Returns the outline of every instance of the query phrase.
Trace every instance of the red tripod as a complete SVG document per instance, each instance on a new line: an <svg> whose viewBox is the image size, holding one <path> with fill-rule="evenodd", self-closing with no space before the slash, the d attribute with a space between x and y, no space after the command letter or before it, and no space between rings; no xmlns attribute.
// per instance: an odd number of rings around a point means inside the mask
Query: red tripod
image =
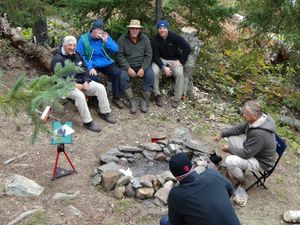
<svg viewBox="0 0 300 225"><path fill-rule="evenodd" d="M75 173L77 173L77 172L70 159L67 154L65 150L65 147L63 143L61 143L57 145L57 152L55 164L53 169L52 180ZM68 170L58 167L57 168L59 157L59 156L61 152L63 152L68 161L71 166L73 170Z"/></svg>

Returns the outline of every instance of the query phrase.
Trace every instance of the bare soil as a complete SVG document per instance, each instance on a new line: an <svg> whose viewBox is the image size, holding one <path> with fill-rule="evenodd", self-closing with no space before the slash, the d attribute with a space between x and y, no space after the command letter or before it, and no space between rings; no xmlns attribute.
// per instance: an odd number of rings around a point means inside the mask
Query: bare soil
<svg viewBox="0 0 300 225"><path fill-rule="evenodd" d="M52 170L56 154L56 146L50 144L50 137L41 134L34 145L30 144L32 126L28 117L21 111L17 116L0 114L0 224L7 224L24 212L32 209L37 206L43 206L43 211L23 220L18 224L46 224L131 225L150 225L159 224L159 217L166 213L166 208L157 207L150 201L141 202L131 199L115 200L111 193L105 193L99 188L91 187L91 175L99 163L99 157L110 148L125 144L136 145L150 141L151 137L172 136L175 128L180 127L190 128L191 123L195 127L205 124L206 130L200 134L191 131L195 139L201 140L209 148L216 151L219 147L211 139L220 126L217 122L210 121L204 116L194 121L188 120L186 116L189 108L172 109L166 97L164 107L158 108L152 103L148 114L139 113L131 115L128 108L120 110L112 106L113 115L119 120L116 125L109 124L100 119L93 110L94 120L101 124L103 131L99 133L93 133L83 128L76 108L72 105L66 105L67 109L64 115L55 114L67 120L73 120L75 132L73 136L73 144L67 147L67 152L79 173L52 181ZM286 224L282 219L282 215L286 210L299 209L300 197L300 166L299 157L292 149L288 149L273 175L266 182L268 190L254 187L249 193L248 201L245 207L236 207L237 213L243 225L275 225ZM33 180L45 188L44 192L38 197L30 198L11 197L4 194L3 180L9 175L14 173L25 176ZM43 72L30 62L18 56L17 61L24 67L14 68L3 63L2 68L4 73L1 83L5 85L0 92L5 92L7 87L11 86L22 72L28 73L34 76ZM53 195L58 192L75 192L80 191L79 195L74 200L53 200ZM26 156L7 165L2 164L7 160L26 152ZM67 209L71 205L81 211L82 216L76 216ZM62 154L59 163L61 167L70 168ZM8 61L7 55L1 55L0 60L4 63ZM254 179L249 174L248 185ZM51 120L47 123L51 127Z"/></svg>

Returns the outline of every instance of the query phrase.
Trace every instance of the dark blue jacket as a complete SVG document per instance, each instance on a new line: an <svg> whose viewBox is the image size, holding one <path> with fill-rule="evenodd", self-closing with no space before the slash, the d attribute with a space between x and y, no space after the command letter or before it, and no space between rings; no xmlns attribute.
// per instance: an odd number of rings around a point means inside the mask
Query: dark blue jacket
<svg viewBox="0 0 300 225"><path fill-rule="evenodd" d="M171 190L168 201L169 213L169 220L172 225L241 225L230 200L230 196L232 195L234 190L230 182L218 172L211 169L208 169L199 175L194 171L187 177L176 187Z"/></svg>

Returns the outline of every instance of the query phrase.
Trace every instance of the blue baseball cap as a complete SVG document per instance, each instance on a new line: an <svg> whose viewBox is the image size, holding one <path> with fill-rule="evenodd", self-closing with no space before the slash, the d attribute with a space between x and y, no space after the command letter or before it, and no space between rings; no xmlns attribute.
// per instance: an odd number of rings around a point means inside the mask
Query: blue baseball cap
<svg viewBox="0 0 300 225"><path fill-rule="evenodd" d="M156 23L156 28L158 29L162 27L168 28L169 26L169 22L166 20L161 20Z"/></svg>

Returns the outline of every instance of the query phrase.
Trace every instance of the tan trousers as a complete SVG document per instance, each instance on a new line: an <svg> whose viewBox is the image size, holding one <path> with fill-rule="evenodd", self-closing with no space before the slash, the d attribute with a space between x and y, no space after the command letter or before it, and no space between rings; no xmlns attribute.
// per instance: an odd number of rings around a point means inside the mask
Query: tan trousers
<svg viewBox="0 0 300 225"><path fill-rule="evenodd" d="M96 96L98 100L98 106L100 110L101 113L110 113L111 111L105 87L102 84L92 81L89 84L89 85L87 90L81 91L80 90L76 88L70 92L68 96L67 97L72 99L75 100L75 104L79 112L80 116L84 123L87 123L92 121L93 120L90 113L85 96Z"/></svg>
<svg viewBox="0 0 300 225"><path fill-rule="evenodd" d="M256 158L252 157L248 159L244 159L238 156L234 155L230 155L226 157L225 161L225 165L229 173L229 175L241 182L243 182L245 178L245 172L246 170L253 171L261 171L262 169L259 164L258 160ZM236 148L241 149L243 148L243 143L246 137L242 136L231 136L233 137L229 137L229 140L230 144Z"/></svg>
<svg viewBox="0 0 300 225"><path fill-rule="evenodd" d="M173 72L173 76L175 77L175 81L174 92L175 92L174 96L174 100L176 101L180 101L183 94L184 80L184 72L183 67L182 65L174 67L171 65L177 60L168 60L161 58L161 59L164 64L164 65L169 64ZM161 76L160 69L155 63L152 63L152 69L154 73L154 79L155 77L154 86L154 94L157 95L161 95L161 93L159 87L160 80Z"/></svg>

